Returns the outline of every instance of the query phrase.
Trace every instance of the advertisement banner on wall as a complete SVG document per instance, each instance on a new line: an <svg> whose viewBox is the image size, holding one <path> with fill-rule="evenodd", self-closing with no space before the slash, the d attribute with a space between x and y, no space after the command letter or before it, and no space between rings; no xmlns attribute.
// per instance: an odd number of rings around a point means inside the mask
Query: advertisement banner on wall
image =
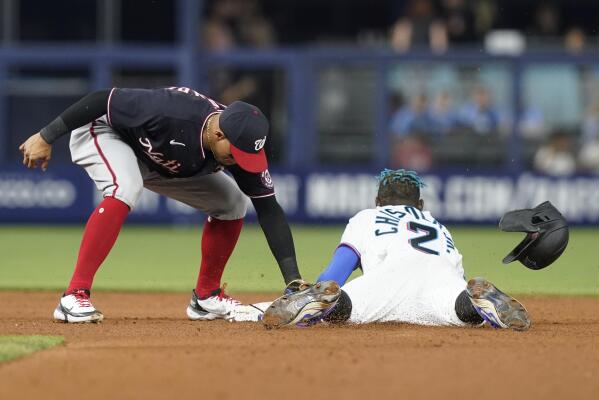
<svg viewBox="0 0 599 400"><path fill-rule="evenodd" d="M422 175L427 185L422 191L425 206L439 220L447 224L496 224L506 211L522 208L531 208L546 200L555 204L573 225L599 224L599 176L575 176L556 178L526 173L511 175L473 173L464 174L430 173ZM100 200L100 194L84 172L76 168L57 166L45 173L16 168L0 170L0 223L84 223L90 212ZM278 200L291 222L308 223L344 223L359 210L373 206L377 188L376 171L307 171L297 172L273 169L272 175ZM128 220L135 223L171 223L194 224L202 221L202 214L188 206L146 190ZM248 213L249 219L256 218L251 207Z"/></svg>

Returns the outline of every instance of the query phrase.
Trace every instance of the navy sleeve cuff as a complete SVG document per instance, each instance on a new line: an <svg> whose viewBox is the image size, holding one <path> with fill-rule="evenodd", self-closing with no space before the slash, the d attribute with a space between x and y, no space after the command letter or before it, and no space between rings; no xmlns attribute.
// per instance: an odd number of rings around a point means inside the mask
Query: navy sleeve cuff
<svg viewBox="0 0 599 400"><path fill-rule="evenodd" d="M60 116L55 119L49 124L40 131L40 134L45 141L49 144L51 144L69 131L66 125Z"/></svg>

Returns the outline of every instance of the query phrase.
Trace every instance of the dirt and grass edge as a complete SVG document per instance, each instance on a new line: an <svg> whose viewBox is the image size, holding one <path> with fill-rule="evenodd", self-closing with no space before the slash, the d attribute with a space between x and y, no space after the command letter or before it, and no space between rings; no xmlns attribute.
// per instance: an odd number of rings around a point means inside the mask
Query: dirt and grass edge
<svg viewBox="0 0 599 400"><path fill-rule="evenodd" d="M2 363L20 358L36 352L50 348L61 344L65 341L64 337L60 336L30 335L0 335L0 363Z"/></svg>

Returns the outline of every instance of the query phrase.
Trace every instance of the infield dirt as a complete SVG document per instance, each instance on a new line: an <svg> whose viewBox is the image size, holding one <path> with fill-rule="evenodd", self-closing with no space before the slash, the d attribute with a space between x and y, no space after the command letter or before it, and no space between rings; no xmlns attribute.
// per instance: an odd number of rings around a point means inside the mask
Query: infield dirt
<svg viewBox="0 0 599 400"><path fill-rule="evenodd" d="M268 331L256 323L192 322L185 318L185 307L189 298L188 294L94 293L94 303L107 317L101 325L72 325L53 323L50 318L59 294L48 292L0 292L0 335L35 334L61 335L67 338L64 345L0 365L0 399L64 399L73 397L91 399L194 399L285 399L289 398L358 400L383 398L396 399L525 399L597 399L599 395L599 298L522 298L533 319L532 329L524 333L486 328L437 328L392 324L364 326L318 326L306 329L284 329ZM247 302L270 299L269 295L241 295L240 299Z"/></svg>

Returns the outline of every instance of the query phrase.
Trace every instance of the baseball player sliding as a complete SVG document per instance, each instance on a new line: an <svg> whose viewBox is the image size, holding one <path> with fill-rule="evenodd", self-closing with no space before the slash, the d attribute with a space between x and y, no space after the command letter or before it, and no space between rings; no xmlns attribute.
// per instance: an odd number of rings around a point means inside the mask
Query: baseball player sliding
<svg viewBox="0 0 599 400"><path fill-rule="evenodd" d="M349 222L331 261L314 286L306 285L301 291L279 298L273 304L263 303L254 306L266 312L262 317L258 311L253 312L257 319L262 318L266 328L291 325L307 326L320 321L362 323L393 321L424 325L480 325L485 321L494 327L527 330L530 326L530 319L524 306L481 277L465 282L462 258L449 231L426 210L419 189L425 185L416 172L401 170L383 170L380 175L375 208L360 211ZM356 268L362 268L363 275L347 283L349 277Z"/></svg>
<svg viewBox="0 0 599 400"><path fill-rule="evenodd" d="M223 271L239 237L249 197L253 204L270 248L277 262L290 292L302 282L296 261L293 239L283 211L277 201L268 170L264 147L269 127L268 121L259 109L247 103L236 101L227 107L189 88L172 87L152 90L115 88L93 92L71 106L47 126L26 140L19 148L23 155L23 163L30 168L40 167L45 171L51 158L52 144L60 137L70 132L70 149L73 161L85 169L103 195L103 200L92 213L85 228L73 276L54 313L55 320L67 322L100 322L104 315L91 304L90 295L94 276L111 249L128 214L135 206L144 188L182 202L208 214L202 235L200 273L186 313L191 320L210 320L228 317L239 303L225 294L221 284Z"/></svg>

